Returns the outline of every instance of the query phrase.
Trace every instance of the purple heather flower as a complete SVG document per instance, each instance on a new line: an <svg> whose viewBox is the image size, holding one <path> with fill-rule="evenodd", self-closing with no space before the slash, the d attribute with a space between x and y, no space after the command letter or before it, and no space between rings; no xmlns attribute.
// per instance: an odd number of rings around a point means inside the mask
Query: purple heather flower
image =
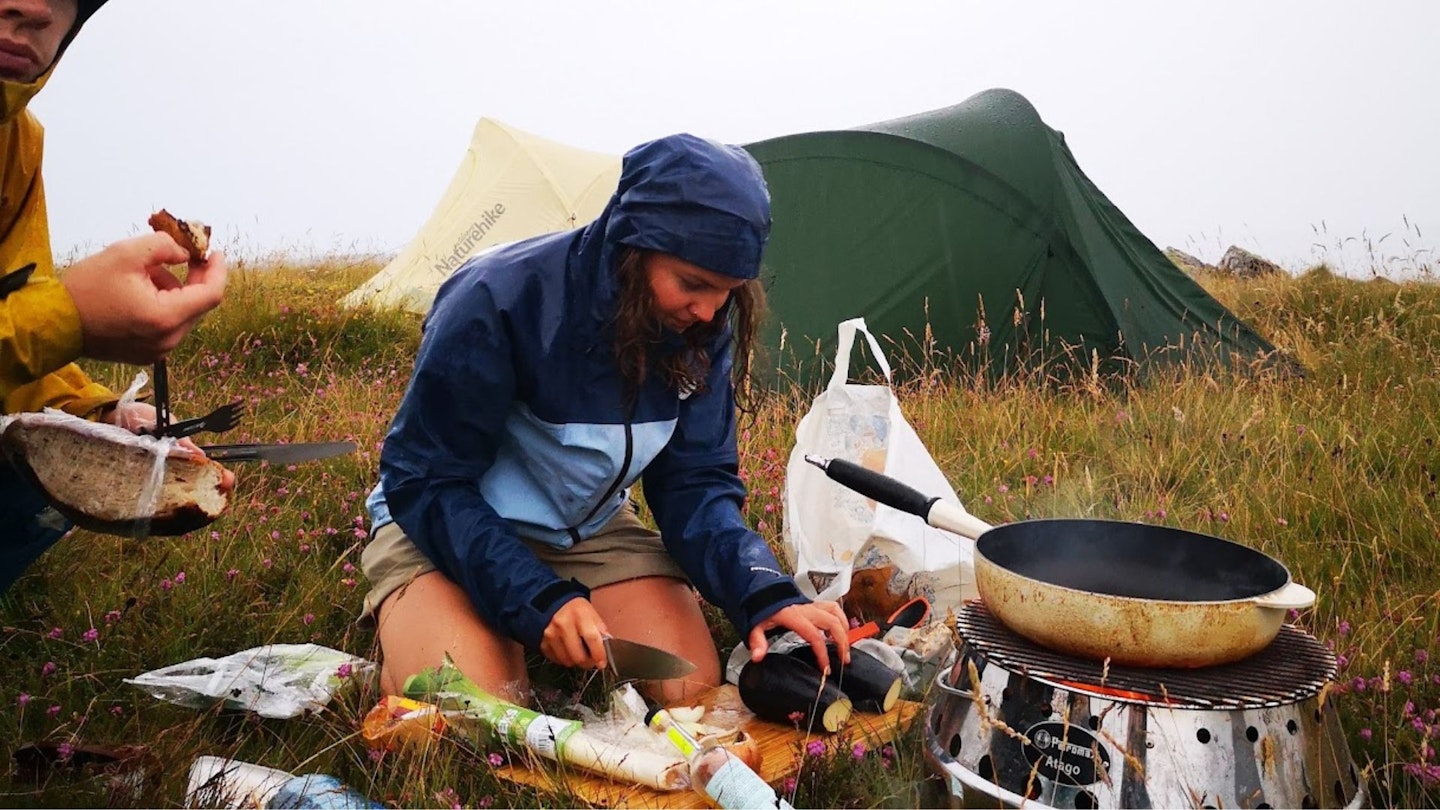
<svg viewBox="0 0 1440 810"><path fill-rule="evenodd" d="M856 742L852 747L852 757L857 760L863 759L866 753L866 748L863 742Z"/></svg>
<svg viewBox="0 0 1440 810"><path fill-rule="evenodd" d="M82 635L82 640L88 643L97 641L99 634L98 629L91 627Z"/></svg>
<svg viewBox="0 0 1440 810"><path fill-rule="evenodd" d="M122 617L121 611L117 610L109 610L104 617L105 624L111 624L119 621Z"/></svg>
<svg viewBox="0 0 1440 810"><path fill-rule="evenodd" d="M46 713L49 717L53 717L58 716L62 708L57 704L52 704L47 708Z"/></svg>
<svg viewBox="0 0 1440 810"><path fill-rule="evenodd" d="M32 699L31 695L25 692L23 692L18 694L16 700L19 707L23 709Z"/></svg>
<svg viewBox="0 0 1440 810"><path fill-rule="evenodd" d="M63 629L59 627L54 627L49 632L47 637L53 640L60 639L63 635Z"/></svg>
<svg viewBox="0 0 1440 810"><path fill-rule="evenodd" d="M336 676L342 679L349 678L353 672L353 666L348 661L337 666Z"/></svg>
<svg viewBox="0 0 1440 810"><path fill-rule="evenodd" d="M824 751L824 743L819 740L813 740L806 744L806 752L808 756L815 757L819 757Z"/></svg>
<svg viewBox="0 0 1440 810"><path fill-rule="evenodd" d="M315 621L315 617L313 613L307 613L303 616L302 620L305 625L310 625Z"/></svg>
<svg viewBox="0 0 1440 810"><path fill-rule="evenodd" d="M184 571L180 571L175 574L174 578L174 582L176 585L183 584L186 580L186 575Z"/></svg>
<svg viewBox="0 0 1440 810"><path fill-rule="evenodd" d="M1413 674L1407 670L1400 670L1397 674L1397 679L1403 684L1409 686L1413 681Z"/></svg>
<svg viewBox="0 0 1440 810"><path fill-rule="evenodd" d="M42 677L48 677L56 672L57 666L55 662L51 661L47 661L42 667L41 672Z"/></svg>
<svg viewBox="0 0 1440 810"><path fill-rule="evenodd" d="M1363 741L1371 741L1373 734L1373 730L1367 727L1360 730L1359 735Z"/></svg>
<svg viewBox="0 0 1440 810"><path fill-rule="evenodd" d="M498 753L490 753L487 758L488 763L493 767L501 767L504 763L504 759L502 755Z"/></svg>

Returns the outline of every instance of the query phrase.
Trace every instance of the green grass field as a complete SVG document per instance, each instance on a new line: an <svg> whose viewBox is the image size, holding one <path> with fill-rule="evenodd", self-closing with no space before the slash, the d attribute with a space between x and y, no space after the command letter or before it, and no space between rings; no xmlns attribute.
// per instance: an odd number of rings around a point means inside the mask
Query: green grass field
<svg viewBox="0 0 1440 810"><path fill-rule="evenodd" d="M1437 482L1440 466L1440 288L1430 281L1351 281L1316 270L1298 278L1202 280L1211 292L1310 370L1303 378L1184 369L1140 381L1128 377L1056 379L1037 369L1000 382L946 373L939 358L905 358L915 380L898 389L903 409L972 512L992 523L1042 516L1122 518L1177 526L1236 539L1280 558L1320 599L1297 623L1334 647L1342 662L1336 699L1357 761L1365 768L1376 804L1433 807L1439 801L1440 665L1431 660L1437 639ZM250 416L226 441L355 439L361 450L352 456L291 467L234 466L240 481L228 513L207 529L179 539L132 540L77 532L49 553L0 600L0 749L7 757L26 742L149 746L154 772L139 792L62 767L34 779L4 771L0 803L8 806L179 805L190 761L204 753L229 756L291 771L333 773L376 799L403 806L547 806L575 804L576 798L519 788L496 778L486 753L458 743L423 752L371 755L358 733L360 717L381 697L367 678L353 678L324 713L291 721L181 708L151 699L121 679L201 656L220 656L268 643L315 642L373 659L373 634L354 623L365 587L357 568L364 535L363 498L375 480L379 445L406 383L418 336L417 318L341 312L332 302L379 268L377 261L332 261L313 266L255 263L237 265L225 303L176 351L171 363L172 403L183 418L241 396L250 401ZM889 749L860 752L832 745L804 760L789 797L796 806L916 806L924 774L918 726ZM751 523L779 548L783 473L795 425L808 406L807 395L792 391L768 397L741 438ZM550 700L563 701L585 681L550 673ZM135 369L92 368L117 389L128 385ZM715 638L727 653L735 632L716 621Z"/></svg>

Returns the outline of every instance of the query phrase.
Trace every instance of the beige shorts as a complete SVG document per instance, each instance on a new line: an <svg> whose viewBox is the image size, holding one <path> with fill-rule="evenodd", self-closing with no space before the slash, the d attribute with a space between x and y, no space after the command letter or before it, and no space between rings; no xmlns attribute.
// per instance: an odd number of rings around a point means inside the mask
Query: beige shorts
<svg viewBox="0 0 1440 810"><path fill-rule="evenodd" d="M643 524L629 502L595 535L567 549L560 549L548 544L522 537L527 546L562 579L574 579L592 590L608 585L642 577L660 576L689 581L665 549L658 532ZM389 523L374 532L361 556L361 570L372 586L365 597L360 622L371 623L379 607L388 596L421 575L437 569L396 523Z"/></svg>

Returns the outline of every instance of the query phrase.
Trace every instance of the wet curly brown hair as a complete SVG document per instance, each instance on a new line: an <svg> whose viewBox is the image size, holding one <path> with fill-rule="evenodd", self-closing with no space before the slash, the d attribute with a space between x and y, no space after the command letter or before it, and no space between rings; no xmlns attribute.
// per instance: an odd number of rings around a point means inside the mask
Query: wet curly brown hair
<svg viewBox="0 0 1440 810"><path fill-rule="evenodd" d="M624 383L626 403L632 404L653 367L675 389L704 393L712 361L707 348L729 323L732 333L732 380L737 406L743 412L749 412L751 404L750 372L759 325L766 312L765 293L759 281L752 279L733 290L719 316L706 323L698 323L682 333L686 344L685 350L659 356L655 353L663 339L664 329L653 310L653 296L645 271L645 259L652 251L622 246L616 268L619 285L618 304L613 323L614 349Z"/></svg>

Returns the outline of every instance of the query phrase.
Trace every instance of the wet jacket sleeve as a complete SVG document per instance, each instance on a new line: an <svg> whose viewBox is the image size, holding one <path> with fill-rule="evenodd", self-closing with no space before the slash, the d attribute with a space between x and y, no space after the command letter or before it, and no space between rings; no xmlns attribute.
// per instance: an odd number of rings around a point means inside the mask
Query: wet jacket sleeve
<svg viewBox="0 0 1440 810"><path fill-rule="evenodd" d="M515 393L515 380L506 325L487 289L473 284L440 301L427 324L410 385L384 443L380 462L382 487L393 519L440 570L464 589L481 617L493 628L535 650L555 611L573 598L589 596L580 583L560 579L551 568L538 559L480 493L479 481L494 462Z"/></svg>
<svg viewBox="0 0 1440 810"><path fill-rule="evenodd" d="M73 362L79 357L83 343L80 317L70 296L54 272L43 186L39 168L42 157L43 129L28 112L0 126L0 222L5 226L0 241L0 395L5 413L31 412L54 406L77 416L88 416L119 398L109 389L90 380Z"/></svg>
<svg viewBox="0 0 1440 810"><path fill-rule="evenodd" d="M91 380L71 361L80 354L81 340L78 315L68 294L54 276L35 277L0 301L0 393L5 413L36 412L48 407L61 409L78 416L91 416L102 407L118 402L118 397L110 389Z"/></svg>
<svg viewBox="0 0 1440 810"><path fill-rule="evenodd" d="M809 601L784 572L765 540L746 525L742 510L746 490L738 475L734 394L729 378L731 367L728 341L715 354L706 392L683 400L674 437L643 474L645 499L654 514L667 549L707 601L721 608L742 636L783 607Z"/></svg>

